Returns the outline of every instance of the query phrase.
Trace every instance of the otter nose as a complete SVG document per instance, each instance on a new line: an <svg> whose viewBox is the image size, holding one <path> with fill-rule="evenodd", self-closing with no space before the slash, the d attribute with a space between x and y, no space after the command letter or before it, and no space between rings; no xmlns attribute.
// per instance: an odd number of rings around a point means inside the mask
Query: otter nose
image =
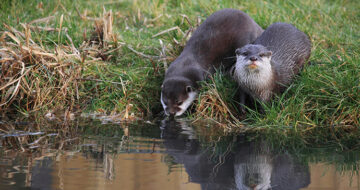
<svg viewBox="0 0 360 190"><path fill-rule="evenodd" d="M257 61L257 58L255 57L250 57L250 60L253 61Z"/></svg>
<svg viewBox="0 0 360 190"><path fill-rule="evenodd" d="M175 110L171 110L173 109L169 110L169 112L168 112L171 117L174 117L176 113Z"/></svg>
<svg viewBox="0 0 360 190"><path fill-rule="evenodd" d="M175 114L175 112L174 111L170 111L169 114L170 116L174 116Z"/></svg>

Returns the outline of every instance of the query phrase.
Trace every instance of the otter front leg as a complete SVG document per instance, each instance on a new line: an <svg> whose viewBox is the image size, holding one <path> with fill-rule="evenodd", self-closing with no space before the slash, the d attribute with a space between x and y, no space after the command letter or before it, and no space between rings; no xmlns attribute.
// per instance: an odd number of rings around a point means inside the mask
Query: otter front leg
<svg viewBox="0 0 360 190"><path fill-rule="evenodd" d="M246 97L246 93L242 91L241 91L239 95L240 95L240 104L239 109L240 113L245 114L246 112L245 107Z"/></svg>

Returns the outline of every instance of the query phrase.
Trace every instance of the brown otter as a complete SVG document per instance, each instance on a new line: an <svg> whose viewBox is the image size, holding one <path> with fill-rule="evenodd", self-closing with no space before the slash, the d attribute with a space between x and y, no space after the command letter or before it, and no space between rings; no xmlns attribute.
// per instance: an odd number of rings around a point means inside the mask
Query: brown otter
<svg viewBox="0 0 360 190"><path fill-rule="evenodd" d="M242 11L233 9L223 9L212 14L199 26L187 43L184 49L180 55L170 66L166 72L164 81L162 85L161 100L166 115L178 116L184 113L196 97L199 87L197 82L204 80L210 74L214 73L215 69L221 66L227 68L231 66L235 63L235 59L227 59L230 57L235 57L235 49L241 47L254 41L264 30L250 17Z"/></svg>
<svg viewBox="0 0 360 190"><path fill-rule="evenodd" d="M238 83L242 90L246 92L251 96L256 99L266 102L270 100L274 93L282 92L292 81L295 75L299 73L299 72L310 56L311 50L311 43L307 35L290 24L284 23L274 23L267 28L259 38L255 40L254 44L249 44L236 50L237 61L234 67L233 76ZM242 94L240 103L244 104L245 102L244 98L246 94Z"/></svg>

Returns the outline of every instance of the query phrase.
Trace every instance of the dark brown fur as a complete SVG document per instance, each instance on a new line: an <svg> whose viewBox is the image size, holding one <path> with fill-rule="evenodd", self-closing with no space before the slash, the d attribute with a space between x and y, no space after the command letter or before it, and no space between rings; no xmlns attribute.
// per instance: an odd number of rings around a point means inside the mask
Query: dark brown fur
<svg viewBox="0 0 360 190"><path fill-rule="evenodd" d="M302 68L309 58L311 53L311 43L308 36L304 33L292 25L287 23L275 23L270 25L259 38L257 38L254 44L259 44L264 46L273 53L271 60L272 67L274 80L272 85L275 93L278 93L284 90L292 81L295 75L299 73Z"/></svg>
<svg viewBox="0 0 360 190"><path fill-rule="evenodd" d="M165 113L170 112L173 114L177 112L179 106L174 103L184 101L187 97L187 92L183 84L190 85L196 91L198 88L197 82L205 79L210 74L214 73L216 68L223 66L226 68L230 67L235 61L235 49L243 46L254 41L263 31L261 27L254 22L249 16L240 10L230 9L223 9L212 14L199 26L187 43L184 49L177 59L170 65L165 75L162 92L163 101L167 103L168 110L165 109ZM230 58L234 56L234 60Z"/></svg>
<svg viewBox="0 0 360 190"><path fill-rule="evenodd" d="M234 76L243 90L256 99L259 99L266 102L271 100L273 94L280 93L293 82L294 77L298 74L310 56L311 50L311 43L307 35L290 24L284 23L274 23L267 28L260 37L255 40L254 44L250 44L236 50L238 60L234 68ZM252 63L257 65L256 70L246 69L247 65L252 62ZM245 104L245 96L243 93L240 97L242 104Z"/></svg>

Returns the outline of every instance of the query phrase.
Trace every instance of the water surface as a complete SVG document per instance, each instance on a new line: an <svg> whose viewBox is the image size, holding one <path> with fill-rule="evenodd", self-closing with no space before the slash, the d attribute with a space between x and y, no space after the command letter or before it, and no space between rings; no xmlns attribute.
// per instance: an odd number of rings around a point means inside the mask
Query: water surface
<svg viewBox="0 0 360 190"><path fill-rule="evenodd" d="M96 121L85 122L57 123L55 127L48 123L43 125L50 125L40 129L37 123L3 122L1 124L0 179L0 189L64 189L68 190L77 189L124 189L129 190L140 189L188 189L192 190L203 189L258 189L291 190L304 189L311 190L360 189L360 180L358 169L360 164L358 152L347 151L341 152L329 149L313 149L297 151L290 148L274 146L272 142L258 138L252 140L247 134L226 134L221 130L217 130L212 126L193 126L185 121L164 121L152 123L143 123L135 125L119 124L102 124Z"/></svg>

